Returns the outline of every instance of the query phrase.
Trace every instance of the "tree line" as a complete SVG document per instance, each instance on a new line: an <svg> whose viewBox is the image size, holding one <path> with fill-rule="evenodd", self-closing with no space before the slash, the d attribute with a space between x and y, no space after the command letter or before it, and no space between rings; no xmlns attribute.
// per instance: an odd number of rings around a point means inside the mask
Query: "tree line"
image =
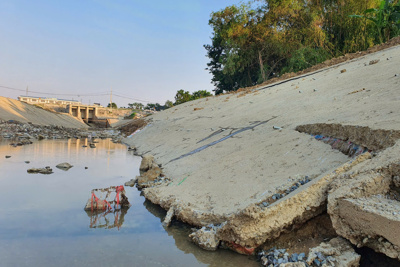
<svg viewBox="0 0 400 267"><path fill-rule="evenodd" d="M147 109L159 111L164 110L183 103L194 100L210 96L212 96L213 95L209 92L205 90L199 90L192 93L191 93L182 89L178 90L175 96L175 102L173 102L169 100L166 101L164 105L162 105L158 103L149 103L145 105L141 103L137 102L131 103L128 104L128 107L132 109L141 110Z"/></svg>
<svg viewBox="0 0 400 267"><path fill-rule="evenodd" d="M212 28L211 44L204 45L209 59L208 69L211 74L216 94L241 88L260 84L271 78L290 72L296 72L302 70L331 58L366 49L372 46L386 41L400 34L400 5L398 0L254 0L246 4L229 6L219 11L211 13L209 24Z"/></svg>

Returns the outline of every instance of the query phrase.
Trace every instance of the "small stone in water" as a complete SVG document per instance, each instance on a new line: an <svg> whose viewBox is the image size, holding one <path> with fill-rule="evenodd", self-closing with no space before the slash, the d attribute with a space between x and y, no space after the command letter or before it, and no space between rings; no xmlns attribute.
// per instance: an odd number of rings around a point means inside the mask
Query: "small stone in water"
<svg viewBox="0 0 400 267"><path fill-rule="evenodd" d="M12 156L6 155L5 158L10 158Z"/></svg>
<svg viewBox="0 0 400 267"><path fill-rule="evenodd" d="M298 254L297 253L293 253L291 256L292 263L293 262L297 262L298 260Z"/></svg>

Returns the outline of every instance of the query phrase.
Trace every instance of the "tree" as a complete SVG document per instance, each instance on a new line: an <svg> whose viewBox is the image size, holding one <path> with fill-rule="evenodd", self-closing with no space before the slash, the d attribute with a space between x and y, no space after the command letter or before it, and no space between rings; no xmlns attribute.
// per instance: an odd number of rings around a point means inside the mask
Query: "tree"
<svg viewBox="0 0 400 267"><path fill-rule="evenodd" d="M192 97L192 96L189 91L185 91L182 89L178 91L177 92L175 98L175 104L173 105L177 105L190 101Z"/></svg>
<svg viewBox="0 0 400 267"><path fill-rule="evenodd" d="M370 8L365 10L363 15L351 15L348 17L355 18L360 18L371 21L375 26L378 37L379 43L382 43L389 40L391 36L391 32L395 32L395 33L399 34L400 26L400 3L394 4L393 1L387 0L381 0L377 8Z"/></svg>
<svg viewBox="0 0 400 267"><path fill-rule="evenodd" d="M192 100L198 99L210 96L211 96L213 95L209 92L205 90L201 90L193 92L191 99Z"/></svg>
<svg viewBox="0 0 400 267"><path fill-rule="evenodd" d="M145 106L141 103L136 102L132 103L129 103L128 106L133 109L142 110L144 107Z"/></svg>
<svg viewBox="0 0 400 267"><path fill-rule="evenodd" d="M160 111L166 108L163 107L165 106L163 106L158 103L148 103L145 107L145 109Z"/></svg>
<svg viewBox="0 0 400 267"><path fill-rule="evenodd" d="M173 102L169 100L168 99L165 103L164 107L166 108L170 108L174 106Z"/></svg>
<svg viewBox="0 0 400 267"><path fill-rule="evenodd" d="M109 103L107 107L110 108L111 107L113 109L117 109L117 107L116 103L112 102L111 104Z"/></svg>

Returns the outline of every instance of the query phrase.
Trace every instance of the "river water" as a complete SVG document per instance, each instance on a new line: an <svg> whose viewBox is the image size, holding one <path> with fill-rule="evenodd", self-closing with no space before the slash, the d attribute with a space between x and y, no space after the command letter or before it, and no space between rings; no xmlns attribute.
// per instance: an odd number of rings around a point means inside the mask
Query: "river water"
<svg viewBox="0 0 400 267"><path fill-rule="evenodd" d="M68 140L47 140L37 141L30 145L15 147L9 145L10 140L0 140L0 266L250 266L260 266L253 257L242 256L228 250L220 250L213 252L202 250L188 240L191 227L175 221L169 228L164 229L161 224L166 212L161 208L146 201L135 188L125 187L131 206L126 213L110 213L103 216L86 213L83 209L90 195L90 189L121 185L138 175L140 157L135 156L122 145L113 143L109 140L99 140L96 148L82 147L87 144L87 140L72 139ZM41 168L49 165L55 173L48 175L26 173L29 168ZM67 162L75 166L67 171L56 169L56 164Z"/></svg>

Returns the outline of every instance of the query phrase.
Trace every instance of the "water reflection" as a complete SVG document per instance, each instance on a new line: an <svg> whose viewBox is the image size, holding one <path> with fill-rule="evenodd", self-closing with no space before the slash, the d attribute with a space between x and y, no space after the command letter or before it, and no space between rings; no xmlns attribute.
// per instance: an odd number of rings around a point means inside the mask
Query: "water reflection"
<svg viewBox="0 0 400 267"><path fill-rule="evenodd" d="M165 231L174 238L176 247L180 250L187 254L193 254L199 262L212 266L218 267L225 266L244 266L242 267L258 266L254 259L254 257L241 255L228 250L219 249L218 251L208 251L201 249L197 246L191 242L188 236L192 231L190 226L185 224L178 221L173 221L169 227L164 227ZM146 209L152 214L160 219L161 223L166 215L166 211L159 206L154 204L147 200L145 200L143 204Z"/></svg>
<svg viewBox="0 0 400 267"><path fill-rule="evenodd" d="M86 140L73 139L67 140L44 140L25 146L11 147L8 141L0 140L0 201L3 205L0 223L0 266L145 266L259 266L253 259L224 250L209 252L201 249L189 241L190 226L174 221L169 228L164 229L160 224L166 214L165 210L145 200L135 188L126 188L126 193L132 206L129 210L124 209L114 212L82 212L90 191L94 188L106 188L112 185L120 185L137 176L141 159L128 152L125 146L113 143L109 140L101 140L96 144L96 148L82 147ZM51 166L55 172L50 175L30 175L26 171L29 167ZM63 162L67 162L74 166L66 172L54 167ZM5 155L13 156L6 160Z"/></svg>
<svg viewBox="0 0 400 267"><path fill-rule="evenodd" d="M96 210L92 211L88 210L85 211L89 218L90 218L90 222L89 227L92 228L100 228L109 229L116 228L119 230L122 226L124 222L124 218L127 213L128 210L129 209L125 208L123 209L111 211L110 210L106 211Z"/></svg>

